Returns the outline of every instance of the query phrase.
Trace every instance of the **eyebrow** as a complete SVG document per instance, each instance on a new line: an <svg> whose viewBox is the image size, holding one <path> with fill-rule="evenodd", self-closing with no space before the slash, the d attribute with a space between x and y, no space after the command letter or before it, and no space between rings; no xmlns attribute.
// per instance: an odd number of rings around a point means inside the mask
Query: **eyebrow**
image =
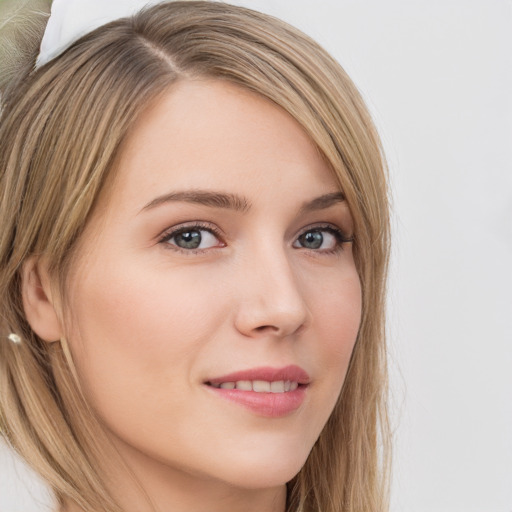
<svg viewBox="0 0 512 512"><path fill-rule="evenodd" d="M236 212L245 213L249 211L251 207L251 203L247 198L235 194L205 190L194 189L183 191L175 191L165 194L154 199L144 206L141 212L152 209L163 204L175 202L188 202L214 208L222 208L232 210ZM299 211L299 215L314 211L325 209L337 203L344 202L345 198L344 194L340 191L328 193L303 203Z"/></svg>

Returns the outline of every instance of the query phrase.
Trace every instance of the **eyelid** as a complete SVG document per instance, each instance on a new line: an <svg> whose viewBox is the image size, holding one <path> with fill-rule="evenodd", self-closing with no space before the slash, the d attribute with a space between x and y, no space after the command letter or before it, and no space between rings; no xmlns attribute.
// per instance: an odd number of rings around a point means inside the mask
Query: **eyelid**
<svg viewBox="0 0 512 512"><path fill-rule="evenodd" d="M355 236L346 234L345 230L334 224L328 223L321 223L319 224L313 224L308 226L301 230L297 236L297 238L303 234L309 231L320 230L318 231L325 230L337 233L341 236L344 242L352 242Z"/></svg>

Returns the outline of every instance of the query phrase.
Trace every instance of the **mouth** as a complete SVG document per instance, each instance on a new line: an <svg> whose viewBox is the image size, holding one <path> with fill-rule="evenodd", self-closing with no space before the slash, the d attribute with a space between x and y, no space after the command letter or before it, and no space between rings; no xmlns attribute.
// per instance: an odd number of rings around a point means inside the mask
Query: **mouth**
<svg viewBox="0 0 512 512"><path fill-rule="evenodd" d="M231 373L226 375L213 378L204 383L218 389L234 389L242 391L251 391L259 393L282 393L294 391L300 387L307 386L310 382L310 378L306 371L297 365L291 365L280 368L266 367L260 367Z"/></svg>
<svg viewBox="0 0 512 512"><path fill-rule="evenodd" d="M288 415L298 409L302 404L306 395L306 391L310 384L310 377L303 369L294 365L281 368L272 368L268 367L252 369L214 378L204 382L205 386L210 389L216 395L235 404L250 410L260 416L275 418Z"/></svg>
<svg viewBox="0 0 512 512"><path fill-rule="evenodd" d="M301 387L305 387L307 384L300 384L296 381L276 381L254 380L253 381L247 380L240 380L238 381L230 381L219 383L215 383L207 382L206 384L215 388L232 390L234 389L242 391L252 391L258 393L283 393L292 392Z"/></svg>

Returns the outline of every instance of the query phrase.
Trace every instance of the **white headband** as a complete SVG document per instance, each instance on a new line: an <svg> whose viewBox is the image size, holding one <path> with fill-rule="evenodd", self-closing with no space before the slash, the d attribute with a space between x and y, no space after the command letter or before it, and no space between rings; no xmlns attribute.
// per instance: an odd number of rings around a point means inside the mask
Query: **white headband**
<svg viewBox="0 0 512 512"><path fill-rule="evenodd" d="M145 7L160 3L164 0L53 0L50 16L40 48L40 52L36 62L37 69L59 55L73 43L81 37L101 26L115 20L133 15Z"/></svg>

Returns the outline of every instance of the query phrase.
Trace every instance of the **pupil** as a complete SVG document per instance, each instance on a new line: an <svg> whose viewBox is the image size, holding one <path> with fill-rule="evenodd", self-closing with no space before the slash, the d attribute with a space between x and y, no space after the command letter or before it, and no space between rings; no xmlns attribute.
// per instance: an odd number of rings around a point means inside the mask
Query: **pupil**
<svg viewBox="0 0 512 512"><path fill-rule="evenodd" d="M320 232L316 231L314 232L308 232L303 235L302 236L302 243L309 248L316 249L320 247L322 245L323 241L323 236Z"/></svg>
<svg viewBox="0 0 512 512"><path fill-rule="evenodd" d="M199 231L187 231L179 234L175 236L175 240L177 245L183 248L191 249L195 249L200 245L201 241L201 235Z"/></svg>

